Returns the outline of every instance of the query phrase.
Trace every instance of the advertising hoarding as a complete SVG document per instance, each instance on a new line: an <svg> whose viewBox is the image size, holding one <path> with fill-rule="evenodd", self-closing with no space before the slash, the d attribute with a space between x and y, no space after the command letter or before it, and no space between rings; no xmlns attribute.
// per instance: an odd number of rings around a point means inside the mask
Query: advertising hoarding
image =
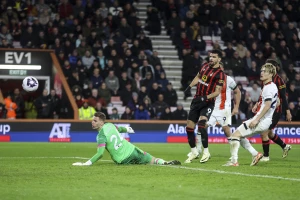
<svg viewBox="0 0 300 200"><path fill-rule="evenodd" d="M14 122L0 123L0 141L7 142L95 142L96 140L97 131L91 129L91 122L71 122ZM116 122L115 126L130 126L135 130L135 134L122 134L124 138L132 142L159 143L187 143L187 138L185 130L185 123L179 123L155 124L155 126L151 123L137 123L133 122L127 123L120 123ZM274 130L286 143L295 144L300 144L300 126L297 124L290 124L286 125L278 125ZM209 141L211 143L227 143L227 140L221 127L208 127ZM261 143L260 135L256 135L250 139L252 143ZM232 133L237 127L235 125L231 127ZM196 134L197 128L196 126L195 132Z"/></svg>

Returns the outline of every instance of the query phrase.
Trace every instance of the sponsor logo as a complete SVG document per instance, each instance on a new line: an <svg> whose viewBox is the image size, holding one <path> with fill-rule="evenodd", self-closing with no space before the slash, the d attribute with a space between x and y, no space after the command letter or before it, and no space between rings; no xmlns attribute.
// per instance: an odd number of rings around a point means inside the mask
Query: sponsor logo
<svg viewBox="0 0 300 200"><path fill-rule="evenodd" d="M200 83L206 86L210 85L209 84L204 82L201 80L199 80Z"/></svg>
<svg viewBox="0 0 300 200"><path fill-rule="evenodd" d="M10 125L6 124L0 124L0 134L6 135L5 134L10 132L11 128L10 129Z"/></svg>
<svg viewBox="0 0 300 200"><path fill-rule="evenodd" d="M69 132L70 132L71 123L54 123L53 127L52 128L51 132L49 136L49 141L52 142L70 142L71 140Z"/></svg>

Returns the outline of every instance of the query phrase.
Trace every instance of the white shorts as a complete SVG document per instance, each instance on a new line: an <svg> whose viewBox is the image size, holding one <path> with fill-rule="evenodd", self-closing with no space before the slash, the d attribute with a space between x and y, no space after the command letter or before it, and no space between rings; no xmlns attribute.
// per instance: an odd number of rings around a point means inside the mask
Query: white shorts
<svg viewBox="0 0 300 200"><path fill-rule="evenodd" d="M237 129L241 134L244 137L250 137L257 134L260 134L268 130L272 122L272 119L270 118L266 118L260 121L257 126L253 129L251 129L250 130L249 125L253 119L253 118L250 119L242 123Z"/></svg>
<svg viewBox="0 0 300 200"><path fill-rule="evenodd" d="M208 122L207 121L208 126L214 126L218 124L218 125L225 126L230 126L232 122L231 115L231 110L229 109L225 109L221 110L217 109L214 109L212 113Z"/></svg>

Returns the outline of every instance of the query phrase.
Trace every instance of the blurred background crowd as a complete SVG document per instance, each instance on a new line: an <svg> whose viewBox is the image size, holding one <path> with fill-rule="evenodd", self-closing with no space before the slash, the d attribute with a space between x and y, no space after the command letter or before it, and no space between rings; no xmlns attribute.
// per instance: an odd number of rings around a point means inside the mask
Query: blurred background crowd
<svg viewBox="0 0 300 200"><path fill-rule="evenodd" d="M300 4L298 0L269 1L257 0L252 1L248 0L152 0L152 5L147 7L147 18L144 26L138 15L139 10L135 6L141 2L129 0L1 0L0 11L0 48L25 48L54 49L79 109L79 119L90 119L94 112L101 111L106 113L108 119L142 119L187 120L187 114L177 96L180 90L174 90L172 84L168 79L168 73L163 66L158 52L153 50L152 41L148 35L160 35L163 26L178 51L178 56L182 61L182 91L197 73L203 62L207 60L209 50L205 35L221 38L212 42L212 49L220 49L223 54L222 60L227 73L234 77L246 77L246 80L237 78L238 85L242 93L242 98L239 115L234 116L235 120L242 120L254 116L251 111L253 104L257 101L261 90L259 80L260 68L267 58L271 58L278 61L282 67L278 73L286 83L289 106L294 120L300 120L300 43L299 39L300 17ZM0 104L0 118L63 118L61 102L55 90L48 91L44 90L42 95L36 99L29 98L25 100L22 96L22 92L17 88L5 97L5 104ZM116 99L120 100L123 108L121 113L111 102ZM251 89L244 90L245 86Z"/></svg>

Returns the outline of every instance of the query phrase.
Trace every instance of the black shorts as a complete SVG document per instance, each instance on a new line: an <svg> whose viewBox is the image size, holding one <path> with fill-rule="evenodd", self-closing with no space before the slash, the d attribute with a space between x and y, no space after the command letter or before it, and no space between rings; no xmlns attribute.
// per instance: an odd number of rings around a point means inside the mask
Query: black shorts
<svg viewBox="0 0 300 200"><path fill-rule="evenodd" d="M214 106L215 105L211 102L197 102L195 103L193 98L193 101L191 102L190 111L188 116L188 120L193 121L195 123L197 123L199 119L200 116L205 116L209 119L212 113Z"/></svg>
<svg viewBox="0 0 300 200"><path fill-rule="evenodd" d="M272 119L272 123L269 128L269 130L271 130L275 128L279 121L281 116L281 112L276 112L276 110L273 114Z"/></svg>

